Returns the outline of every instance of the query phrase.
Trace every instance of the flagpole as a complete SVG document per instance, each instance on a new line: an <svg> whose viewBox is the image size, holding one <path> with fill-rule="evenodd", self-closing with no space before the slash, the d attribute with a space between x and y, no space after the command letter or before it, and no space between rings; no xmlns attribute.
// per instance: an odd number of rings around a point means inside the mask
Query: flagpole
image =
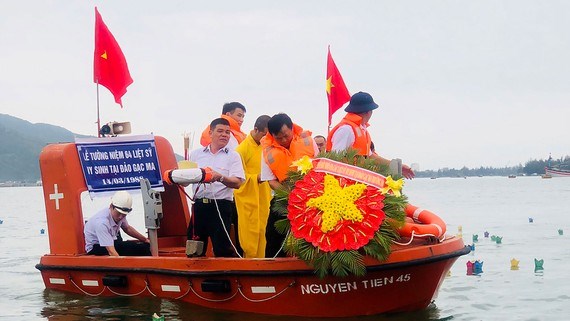
<svg viewBox="0 0 570 321"><path fill-rule="evenodd" d="M99 83L97 78L96 85L96 91L97 95L96 99L97 103L97 133L98 137L101 137L100 130L101 130L100 121L100 117L99 98Z"/></svg>

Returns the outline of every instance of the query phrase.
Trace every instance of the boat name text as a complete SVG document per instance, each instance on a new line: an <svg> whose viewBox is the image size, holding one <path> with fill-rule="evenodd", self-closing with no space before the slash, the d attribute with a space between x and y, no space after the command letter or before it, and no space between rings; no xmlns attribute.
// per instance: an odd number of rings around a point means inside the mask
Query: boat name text
<svg viewBox="0 0 570 321"><path fill-rule="evenodd" d="M331 294L349 292L361 289L367 289L376 288L400 282L407 282L411 280L411 273L396 275L380 278L366 279L358 281L349 282L329 283L320 284L316 283L310 284L301 284L301 290L303 295L308 294Z"/></svg>

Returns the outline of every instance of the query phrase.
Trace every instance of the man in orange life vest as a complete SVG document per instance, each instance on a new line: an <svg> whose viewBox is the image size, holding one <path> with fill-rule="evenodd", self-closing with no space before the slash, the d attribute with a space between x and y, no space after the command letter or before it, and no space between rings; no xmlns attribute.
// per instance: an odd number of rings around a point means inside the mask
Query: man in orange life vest
<svg viewBox="0 0 570 321"><path fill-rule="evenodd" d="M345 116L329 133L327 141L327 151L341 151L350 148L356 149L360 155L376 159L380 164L390 165L390 160L386 159L371 151L371 138L367 130L368 124L374 109L378 108L371 95L364 92L358 92L351 97L350 102L345 109L347 113ZM402 165L402 175L409 179L415 177L413 170L407 165Z"/></svg>
<svg viewBox="0 0 570 321"><path fill-rule="evenodd" d="M241 131L241 126L245 117L246 109L241 103L237 102L230 102L223 105L221 118L227 119L230 124L231 133L230 139L226 147L233 150L245 139L247 135ZM202 133L200 140L200 144L205 147L211 142L210 137L210 127L208 126Z"/></svg>
<svg viewBox="0 0 570 321"><path fill-rule="evenodd" d="M314 157L319 153L318 148L311 136L311 132L305 131L299 126L293 123L290 117L282 112L271 117L267 124L268 132L261 142L263 148L260 181L268 181L273 190L281 188L281 184L287 177L287 173L292 163L304 156ZM266 229L266 246L265 257L284 256L284 252L280 251L285 236L280 234L275 230L274 223L282 217L276 212L271 209Z"/></svg>

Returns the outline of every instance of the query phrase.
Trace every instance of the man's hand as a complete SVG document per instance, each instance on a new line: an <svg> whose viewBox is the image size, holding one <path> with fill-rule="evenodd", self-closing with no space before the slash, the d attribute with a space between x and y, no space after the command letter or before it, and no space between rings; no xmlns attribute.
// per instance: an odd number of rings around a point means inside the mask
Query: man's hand
<svg viewBox="0 0 570 321"><path fill-rule="evenodd" d="M415 174L413 170L407 165L402 165L402 174L405 178L409 179L413 179L415 176Z"/></svg>
<svg viewBox="0 0 570 321"><path fill-rule="evenodd" d="M211 182L220 182L227 187L237 189L242 185L244 180L240 178L233 176L224 176L216 171L212 171L212 177Z"/></svg>
<svg viewBox="0 0 570 321"><path fill-rule="evenodd" d="M223 175L213 170L212 171L212 177L211 182L219 182L221 178Z"/></svg>

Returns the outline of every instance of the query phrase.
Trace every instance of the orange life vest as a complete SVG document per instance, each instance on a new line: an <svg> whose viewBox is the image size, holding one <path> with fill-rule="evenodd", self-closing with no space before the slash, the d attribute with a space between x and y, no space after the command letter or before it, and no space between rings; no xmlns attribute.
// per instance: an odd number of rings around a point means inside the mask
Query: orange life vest
<svg viewBox="0 0 570 321"><path fill-rule="evenodd" d="M238 123L232 118L226 115L221 115L221 118L227 119L230 124L230 128L232 133L238 142L238 144L242 142L247 136L246 134L242 132ZM200 143L203 147L208 146L211 142L210 133L209 135L210 127L209 125L201 134Z"/></svg>
<svg viewBox="0 0 570 321"><path fill-rule="evenodd" d="M332 138L334 134L338 128L344 125L350 125L353 131L355 137L355 141L351 147L359 151L359 155L368 156L370 153L370 147L371 139L368 131L363 130L361 126L362 121L362 117L360 115L352 113L347 113L343 119L330 131L328 135L327 142L326 151L331 151L332 147ZM364 125L368 128L368 123Z"/></svg>
<svg viewBox="0 0 570 321"><path fill-rule="evenodd" d="M295 161L306 155L312 158L315 154L314 142L311 136L313 134L309 131L305 131L299 126L293 123L293 137L289 149L285 148L275 141L274 137L269 133L260 141L263 149L263 156L270 169L280 182L286 179L290 167L293 161Z"/></svg>

